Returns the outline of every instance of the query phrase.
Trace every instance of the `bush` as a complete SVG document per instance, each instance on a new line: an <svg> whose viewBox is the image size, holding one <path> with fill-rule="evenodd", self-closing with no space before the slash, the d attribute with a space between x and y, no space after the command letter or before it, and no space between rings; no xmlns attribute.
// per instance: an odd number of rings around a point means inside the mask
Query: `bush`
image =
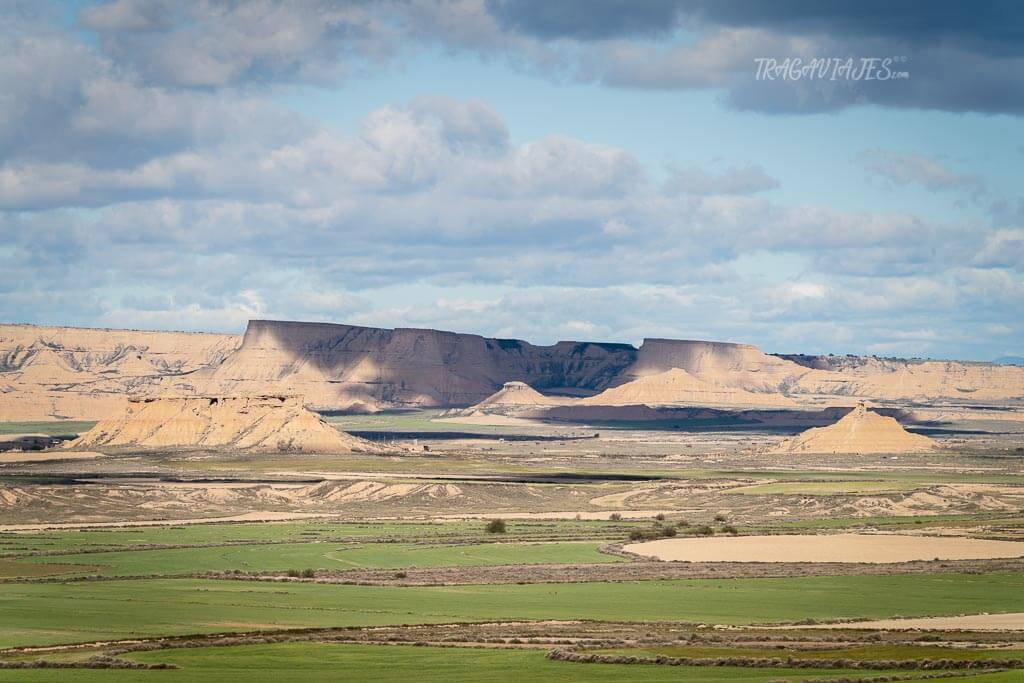
<svg viewBox="0 0 1024 683"><path fill-rule="evenodd" d="M701 525L695 529L695 533L699 535L708 536L714 535L714 530L711 526L707 525Z"/></svg>
<svg viewBox="0 0 1024 683"><path fill-rule="evenodd" d="M690 526L690 522L687 520L684 519L677 521L676 524L678 528L685 528Z"/></svg>
<svg viewBox="0 0 1024 683"><path fill-rule="evenodd" d="M302 578L315 578L315 572L312 568L308 568L303 570L301 574Z"/></svg>
<svg viewBox="0 0 1024 683"><path fill-rule="evenodd" d="M612 521L619 521L623 518L621 514L616 512L617 513L612 513L608 518Z"/></svg>
<svg viewBox="0 0 1024 683"><path fill-rule="evenodd" d="M488 522L484 530L488 533L506 533L506 522L502 519L493 519Z"/></svg>
<svg viewBox="0 0 1024 683"><path fill-rule="evenodd" d="M739 534L737 528L733 525L724 525L721 530L723 533L727 533L733 535Z"/></svg>
<svg viewBox="0 0 1024 683"><path fill-rule="evenodd" d="M677 532L676 528L673 526L666 526L662 527L660 531L662 536L668 537L672 537L676 536Z"/></svg>
<svg viewBox="0 0 1024 683"><path fill-rule="evenodd" d="M658 513L654 518L658 521L664 521L665 517L664 513Z"/></svg>
<svg viewBox="0 0 1024 683"><path fill-rule="evenodd" d="M714 521L719 522L723 522L727 521L727 517L723 514L719 513L714 516Z"/></svg>
<svg viewBox="0 0 1024 683"><path fill-rule="evenodd" d="M301 572L299 570L295 569L291 569L287 570L287 576L290 577L294 578L298 578L301 576Z"/></svg>

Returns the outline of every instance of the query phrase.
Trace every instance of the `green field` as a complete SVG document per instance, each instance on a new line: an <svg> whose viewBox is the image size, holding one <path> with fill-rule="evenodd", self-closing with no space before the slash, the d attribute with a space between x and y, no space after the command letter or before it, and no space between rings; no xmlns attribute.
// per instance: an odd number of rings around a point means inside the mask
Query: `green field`
<svg viewBox="0 0 1024 683"><path fill-rule="evenodd" d="M57 552L99 550L112 550L149 545L188 545L238 543L338 541L345 540L376 540L401 541L457 539L495 539L494 535L485 533L483 520L438 522L339 522L309 521L266 523L233 523L48 531L28 533L0 533L0 556L11 556L26 552ZM564 520L510 520L502 540L528 540L554 538L577 539L615 535L625 536L636 523L624 522Z"/></svg>
<svg viewBox="0 0 1024 683"><path fill-rule="evenodd" d="M8 584L0 592L0 647L142 636L249 630L282 627L318 627L483 621L513 619L578 619L640 621L681 621L728 624L751 624L805 619L874 618L1024 611L1024 574L994 573L974 575L960 574L663 581L604 583L391 587L174 579L126 580Z"/></svg>
<svg viewBox="0 0 1024 683"><path fill-rule="evenodd" d="M99 574L127 576L181 574L209 571L240 570L254 572L309 568L335 570L362 568L393 568L519 564L555 564L616 562L625 558L598 552L598 542L536 543L498 543L439 545L386 543L344 544L317 542L260 545L219 546L203 548L182 548L94 553L32 558L35 563L51 562L65 564L99 565Z"/></svg>
<svg viewBox="0 0 1024 683"><path fill-rule="evenodd" d="M17 434L45 434L53 436L62 436L82 433L92 428L97 423L93 421L74 421L65 420L61 421L0 422L0 435Z"/></svg>
<svg viewBox="0 0 1024 683"><path fill-rule="evenodd" d="M755 682L831 678L866 678L892 672L880 671L848 671L840 669L803 669L719 667L677 667L644 665L583 664L546 660L543 650L526 650L357 645L318 643L286 643L270 645L166 650L125 655L125 659L153 663L164 662L178 665L181 669L156 671L40 670L4 670L3 679L11 681L46 681L69 680L92 682L119 680L148 681L305 681L312 680L409 681L446 683L452 681L549 681L555 683L581 681L686 681L690 683L720 683L728 681L751 681ZM960 681L1000 683L1016 680L989 673L986 677L956 678Z"/></svg>

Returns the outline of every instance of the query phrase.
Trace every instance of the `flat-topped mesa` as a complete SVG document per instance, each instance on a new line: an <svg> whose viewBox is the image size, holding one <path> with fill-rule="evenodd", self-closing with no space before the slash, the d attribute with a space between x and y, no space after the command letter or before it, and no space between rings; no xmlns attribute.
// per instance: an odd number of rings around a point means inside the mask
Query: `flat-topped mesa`
<svg viewBox="0 0 1024 683"><path fill-rule="evenodd" d="M623 377L631 380L665 372L675 368L681 369L698 378L716 385L737 388L753 392L781 392L799 377L807 373L808 369L790 361L766 354L755 346L737 343L689 340L654 339L644 339L638 351L636 363L623 373Z"/></svg>
<svg viewBox="0 0 1024 683"><path fill-rule="evenodd" d="M542 394L585 396L678 368L714 389L726 403L750 404L750 396L721 394L723 389L787 397L818 406L858 397L875 400L961 404L1024 401L1024 368L997 364L866 358L836 361L834 357L771 356L748 344L689 340L646 339L638 349L628 344L562 341L550 346L428 329L387 329L328 323L252 320L242 336L120 330L86 330L0 325L0 420L101 419L118 408L126 395L208 395L301 394L313 409L364 411L406 407L467 407L486 399L511 381L524 382Z"/></svg>
<svg viewBox="0 0 1024 683"><path fill-rule="evenodd" d="M169 388L184 393L253 393L280 391L305 394L308 405L320 409L343 409L413 406L469 406L487 397L508 381L524 381L537 388L579 388L600 390L636 359L636 349L628 345L563 341L551 346L536 346L520 340L486 338L478 335L409 328L383 329L321 323L251 321L239 350L217 366L175 380Z"/></svg>
<svg viewBox="0 0 1024 683"><path fill-rule="evenodd" d="M99 422L95 427L64 447L72 449L114 447L125 447L147 449L172 448L241 450L255 452L342 453L347 452L378 452L382 450L373 443L339 431L315 414L305 409L302 396L265 394L246 396L171 396L130 399L121 414Z"/></svg>
<svg viewBox="0 0 1024 683"><path fill-rule="evenodd" d="M864 402L860 403L836 423L829 426L809 429L791 439L785 441L773 450L780 453L831 453L860 454L929 452L939 448L931 438L908 432L894 418L881 415L868 409Z"/></svg>

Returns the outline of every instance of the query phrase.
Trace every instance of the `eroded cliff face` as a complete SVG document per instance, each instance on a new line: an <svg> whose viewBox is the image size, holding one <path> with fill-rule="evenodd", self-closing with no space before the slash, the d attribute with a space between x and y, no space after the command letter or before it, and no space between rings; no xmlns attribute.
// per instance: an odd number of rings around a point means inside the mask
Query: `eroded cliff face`
<svg viewBox="0 0 1024 683"><path fill-rule="evenodd" d="M563 342L550 346L535 346L524 341L486 338L481 336L424 329L384 329L322 323L250 321L241 347L221 364L169 381L168 389L188 393L259 393L273 390L304 394L307 404L318 409L350 410L408 406L469 406L487 397L510 381L523 381L539 389L556 390L566 388L601 390L636 359L636 349L629 345Z"/></svg>
<svg viewBox="0 0 1024 683"><path fill-rule="evenodd" d="M217 364L237 348L242 339L236 335L35 326L0 324L0 421L40 421L66 418L88 420L102 419L121 409L127 396L146 394L158 387L163 379Z"/></svg>
<svg viewBox="0 0 1024 683"><path fill-rule="evenodd" d="M745 396L745 403L764 405L747 394L787 396L800 402L851 405L856 398L909 402L986 402L1024 399L1024 368L989 364L843 357L843 362L808 361L805 357L775 357L749 345L718 342L648 339L640 346L569 341L541 347L522 341L422 329L381 329L338 324L252 320L243 336L0 325L0 420L99 419L119 411L126 396L303 394L307 405L318 410L375 410L400 407L467 407L487 398L508 382L521 381L544 393L578 393L584 396L680 368L719 396ZM658 403L690 403L694 394L681 383L650 380L632 387L656 386ZM632 392L629 399L641 402L645 396Z"/></svg>

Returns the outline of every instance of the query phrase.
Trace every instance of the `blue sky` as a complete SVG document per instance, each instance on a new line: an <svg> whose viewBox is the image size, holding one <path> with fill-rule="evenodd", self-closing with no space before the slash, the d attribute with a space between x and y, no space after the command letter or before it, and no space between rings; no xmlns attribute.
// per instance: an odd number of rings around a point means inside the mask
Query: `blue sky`
<svg viewBox="0 0 1024 683"><path fill-rule="evenodd" d="M139 0L54 4L13 1L0 8L0 318L6 321L97 326L238 331L254 317L442 328L549 343L563 338L636 342L654 336L745 341L775 352L850 353L983 359L1024 354L1024 39L1016 3L934 3L926 15L912 2L754 4L743 0L555 3L527 0L246 2ZM907 80L883 82L758 82L755 58L879 57L906 55Z"/></svg>

